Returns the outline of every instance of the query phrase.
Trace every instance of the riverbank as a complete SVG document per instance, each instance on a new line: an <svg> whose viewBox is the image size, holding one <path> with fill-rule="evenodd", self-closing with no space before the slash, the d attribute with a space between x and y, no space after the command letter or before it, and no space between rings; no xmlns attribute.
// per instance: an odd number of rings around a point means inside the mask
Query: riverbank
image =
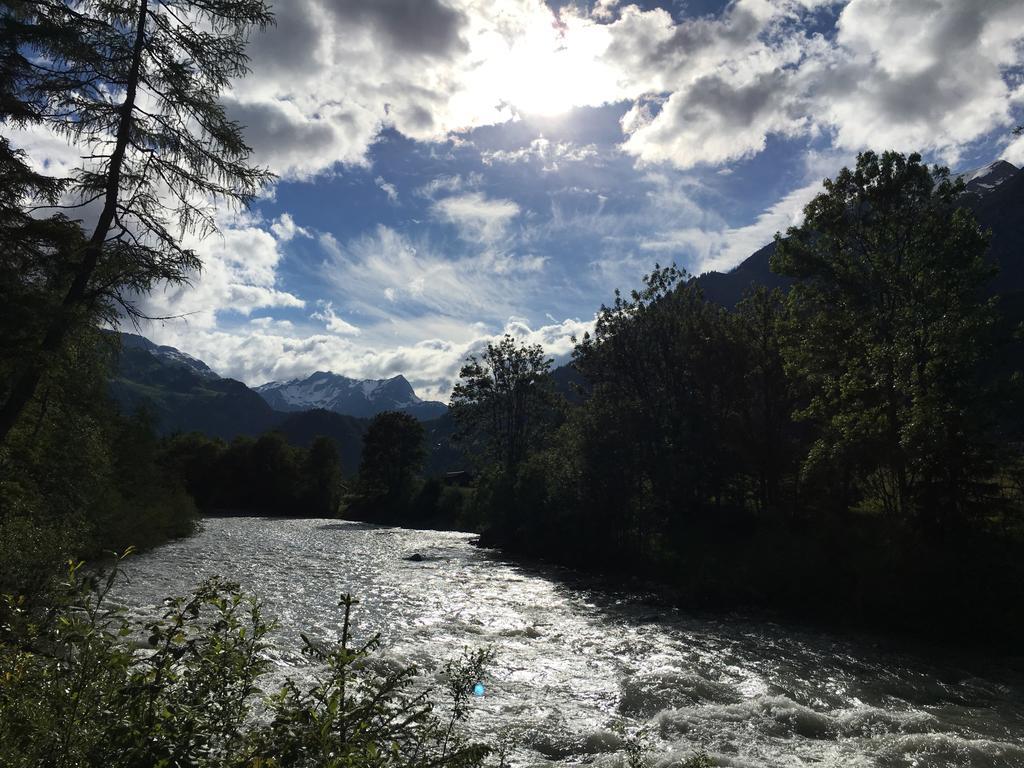
<svg viewBox="0 0 1024 768"><path fill-rule="evenodd" d="M693 527L691 535L672 551L654 550L645 558L628 558L621 553L582 557L579 546L560 547L558 539L502 537L489 530L480 536L480 544L522 561L565 566L593 574L612 584L625 578L679 608L715 612L750 612L839 632L868 632L880 637L926 642L937 647L971 647L1005 653L1018 652L1024 642L1024 547L1017 539L973 534L955 539L927 539L919 533L872 519L835 526L765 523L747 519Z"/></svg>

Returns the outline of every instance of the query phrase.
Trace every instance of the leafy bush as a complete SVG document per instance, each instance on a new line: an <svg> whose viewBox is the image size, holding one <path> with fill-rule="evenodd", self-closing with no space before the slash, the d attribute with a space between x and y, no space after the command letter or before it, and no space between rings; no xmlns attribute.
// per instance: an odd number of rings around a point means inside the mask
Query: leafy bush
<svg viewBox="0 0 1024 768"><path fill-rule="evenodd" d="M449 703L445 717L435 712L433 691L416 689L414 667L382 675L365 662L380 643L377 637L353 647L350 614L356 600L343 596L344 620L341 643L326 648L306 638L304 652L315 666L316 680L307 686L290 680L270 696L262 697L258 682L268 666L264 652L272 625L263 618L258 603L234 585L214 578L200 585L189 597L169 598L160 617L146 622L130 621L122 611L109 607L107 598L120 573L120 559L106 577L86 573L80 564L72 564L46 612L30 608L23 599L6 595L0 639L0 766L184 766L229 768L283 766L413 766L464 767L481 765L491 750L466 740L458 727L467 717L471 684L480 678L489 654L482 651L445 666Z"/></svg>

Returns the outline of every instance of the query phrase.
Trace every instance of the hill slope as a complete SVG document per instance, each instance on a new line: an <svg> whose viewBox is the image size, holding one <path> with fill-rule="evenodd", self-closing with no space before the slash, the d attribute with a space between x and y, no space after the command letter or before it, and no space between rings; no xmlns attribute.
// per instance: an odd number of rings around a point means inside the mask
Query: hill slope
<svg viewBox="0 0 1024 768"><path fill-rule="evenodd" d="M1001 270L991 285L993 294L1007 296L1024 291L1024 172L1006 161L998 161L982 168L960 174L966 181L964 205L972 210L982 228L991 230L990 258ZM769 260L775 249L774 242L761 248L728 273L709 272L695 278L708 299L729 308L736 305L750 287L786 288L791 281L770 271Z"/></svg>

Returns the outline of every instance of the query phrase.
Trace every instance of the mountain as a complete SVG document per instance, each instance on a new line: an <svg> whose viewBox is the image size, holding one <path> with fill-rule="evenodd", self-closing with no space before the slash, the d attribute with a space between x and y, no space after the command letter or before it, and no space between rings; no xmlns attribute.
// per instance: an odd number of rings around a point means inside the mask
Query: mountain
<svg viewBox="0 0 1024 768"><path fill-rule="evenodd" d="M123 349L145 350L153 356L172 364L177 364L185 367L204 379L216 379L220 378L207 364L200 360L169 346L160 346L139 335L127 333L121 333L121 345Z"/></svg>
<svg viewBox="0 0 1024 768"><path fill-rule="evenodd" d="M273 409L266 398L239 381L219 376L203 362L172 347L157 345L141 336L120 333L121 346L116 373L110 383L110 392L122 411L128 414L142 407L152 415L158 434L165 435L195 431L228 441L241 437L254 437L269 431L278 431L294 446L308 447L317 436L326 436L336 445L345 474L353 474L359 466L363 436L368 426L368 419L321 408L311 400L308 408ZM420 418L434 418L425 424L428 446L428 473L440 474L463 465L462 456L449 445L453 427L446 405L419 400L405 379L401 376L379 382L353 382L365 400L354 399L356 407L366 408L366 403L381 410L405 405L406 410ZM338 380L351 381L332 374L315 374L336 385Z"/></svg>
<svg viewBox="0 0 1024 768"><path fill-rule="evenodd" d="M295 379L284 382L271 382L254 388L273 409L284 412L308 410L317 408L353 416L368 418L385 411L403 411L421 420L436 419L448 411L444 403L420 400L404 376L399 375L389 379L375 380L352 379L329 372L317 372L304 379Z"/></svg>
<svg viewBox="0 0 1024 768"><path fill-rule="evenodd" d="M140 336L121 333L121 349L116 373L110 384L111 394L124 413L143 408L153 416L158 433L164 435L194 431L229 441L239 437L254 437L269 431L280 431L292 445L307 447L316 436L326 436L334 442L346 473L353 473L359 465L363 437L367 424L365 420L324 410L284 413L276 411L258 394L241 382L220 377L201 361L171 347L159 346Z"/></svg>
<svg viewBox="0 0 1024 768"><path fill-rule="evenodd" d="M984 195L1016 176L1019 169L1008 161L999 160L980 168L962 172L957 176L964 180L968 194Z"/></svg>
<svg viewBox="0 0 1024 768"><path fill-rule="evenodd" d="M1001 268L991 287L991 292L1008 298L1024 290L1024 171L1005 161L997 161L986 166L958 174L965 182L964 206L972 210L982 228L991 231L989 258ZM709 272L695 278L709 300L730 308L738 303L746 291L755 286L787 288L791 283L789 279L772 273L768 264L775 247L774 242L761 248L728 273Z"/></svg>
<svg viewBox="0 0 1024 768"><path fill-rule="evenodd" d="M214 437L230 439L240 435L255 436L273 427L281 419L262 398L241 382L217 376L206 364L171 347L161 347L140 336L121 333L122 341L116 374L110 385L111 394L125 412L130 412L142 407L152 413L159 433L199 431Z"/></svg>

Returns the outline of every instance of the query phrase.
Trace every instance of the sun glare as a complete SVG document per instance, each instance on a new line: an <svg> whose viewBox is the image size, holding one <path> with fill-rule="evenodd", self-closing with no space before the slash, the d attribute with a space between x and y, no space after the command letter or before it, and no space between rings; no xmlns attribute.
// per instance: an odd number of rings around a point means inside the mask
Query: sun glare
<svg viewBox="0 0 1024 768"><path fill-rule="evenodd" d="M512 42L498 35L481 41L480 51L486 63L481 71L489 80L496 96L520 113L551 117L562 114L576 106L595 105L608 101L615 81L600 58L607 45L605 33L599 26L582 24L580 19L555 20L552 16L538 14Z"/></svg>

